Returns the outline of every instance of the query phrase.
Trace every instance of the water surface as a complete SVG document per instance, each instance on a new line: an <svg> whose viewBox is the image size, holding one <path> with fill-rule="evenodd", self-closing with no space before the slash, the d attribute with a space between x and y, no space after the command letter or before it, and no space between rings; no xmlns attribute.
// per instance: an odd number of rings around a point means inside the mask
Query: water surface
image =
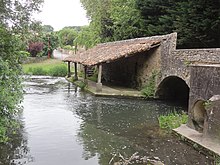
<svg viewBox="0 0 220 165"><path fill-rule="evenodd" d="M159 101L151 101L132 99L126 99L99 97L95 97L82 91L62 78L57 78L36 76L28 78L25 82L24 110L20 118L22 126L18 134L14 135L11 142L6 145L0 146L0 164L4 165L11 164L50 165L108 165L110 160L115 153L119 153L126 157L130 157L133 153L138 152L140 156L157 157L163 162L168 165L196 165L194 164L208 165L212 164L211 160L180 141L175 137L168 135L159 129L157 117L161 114L165 114L175 109L180 111L182 107L175 107Z"/></svg>

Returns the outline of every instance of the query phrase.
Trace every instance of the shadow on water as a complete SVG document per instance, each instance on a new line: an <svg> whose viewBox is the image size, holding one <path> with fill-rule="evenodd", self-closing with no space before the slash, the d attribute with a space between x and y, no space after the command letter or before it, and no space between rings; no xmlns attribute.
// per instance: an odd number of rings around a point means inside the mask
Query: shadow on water
<svg viewBox="0 0 220 165"><path fill-rule="evenodd" d="M17 131L10 135L9 136L9 140L7 143L3 144L0 145L0 165L10 165L25 164L33 161L33 157L29 154L29 149L27 145L27 137L25 137L24 130L23 131L24 125L20 118L18 121L19 129L15 130Z"/></svg>
<svg viewBox="0 0 220 165"><path fill-rule="evenodd" d="M32 77L25 82L25 98L23 118L21 120L24 126L17 135L13 136L12 143L6 145L0 146L0 164L7 165L13 160L24 161L20 164L28 164L27 161L40 165L61 165L59 164L70 165L74 164L81 165L108 165L110 160L114 154L119 153L125 157L129 157L137 151L140 156L157 157L167 165L182 165L203 164L212 165L212 160L196 151L192 148L181 142L175 137L161 130L158 125L158 116L174 110L181 112L184 108L159 101L151 101L131 99L96 97L82 91L78 88L69 83L65 82L63 79L46 77ZM18 162L14 162L13 164L19 164Z"/></svg>

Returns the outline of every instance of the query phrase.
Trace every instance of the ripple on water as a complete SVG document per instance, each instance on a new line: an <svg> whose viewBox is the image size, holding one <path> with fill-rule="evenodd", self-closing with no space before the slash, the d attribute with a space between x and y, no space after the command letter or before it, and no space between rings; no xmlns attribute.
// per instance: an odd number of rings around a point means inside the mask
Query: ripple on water
<svg viewBox="0 0 220 165"><path fill-rule="evenodd" d="M173 110L174 106L162 102L130 99L123 99L100 97L95 97L82 91L71 84L66 82L63 78L56 78L45 76L31 76L24 83L26 93L23 102L24 109L22 119L23 126L18 133L12 137L12 142L4 146L0 146L0 164L9 164L11 160L15 162L10 164L24 164L49 165L70 165L74 164L81 165L107 165L114 154L119 153L125 157L129 157L138 150L140 156L157 157L168 165L172 165L211 164L212 160L201 155L190 147L181 142L175 137L168 135L159 129L157 117L161 114L165 114L169 111ZM183 109L180 107L175 107L176 110Z"/></svg>

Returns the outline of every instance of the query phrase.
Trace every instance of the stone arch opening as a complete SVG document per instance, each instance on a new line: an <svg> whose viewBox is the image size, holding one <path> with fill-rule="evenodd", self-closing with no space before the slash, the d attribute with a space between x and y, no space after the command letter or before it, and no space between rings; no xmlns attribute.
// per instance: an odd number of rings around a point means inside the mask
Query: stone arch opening
<svg viewBox="0 0 220 165"><path fill-rule="evenodd" d="M205 101L201 100L198 100L193 106L192 111L191 109L192 120L195 130L197 130L197 131L202 133L204 128L205 122L207 115L207 113L205 107Z"/></svg>
<svg viewBox="0 0 220 165"><path fill-rule="evenodd" d="M182 79L176 76L169 76L162 81L158 87L156 94L156 97L162 100L165 100L174 102L178 103L187 107L188 106L189 94L189 88L185 81Z"/></svg>

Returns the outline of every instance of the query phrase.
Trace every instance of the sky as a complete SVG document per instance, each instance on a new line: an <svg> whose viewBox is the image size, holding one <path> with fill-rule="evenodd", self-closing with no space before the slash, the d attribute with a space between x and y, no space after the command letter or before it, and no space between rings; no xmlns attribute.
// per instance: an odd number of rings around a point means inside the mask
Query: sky
<svg viewBox="0 0 220 165"><path fill-rule="evenodd" d="M35 14L34 17L37 20L41 21L43 24L44 25L51 25L54 29L56 31L61 29L66 26L79 26L88 25L89 23L88 19L86 17L86 12L83 8L80 2L80 0L44 0L44 2L43 6L41 10L43 12Z"/></svg>

